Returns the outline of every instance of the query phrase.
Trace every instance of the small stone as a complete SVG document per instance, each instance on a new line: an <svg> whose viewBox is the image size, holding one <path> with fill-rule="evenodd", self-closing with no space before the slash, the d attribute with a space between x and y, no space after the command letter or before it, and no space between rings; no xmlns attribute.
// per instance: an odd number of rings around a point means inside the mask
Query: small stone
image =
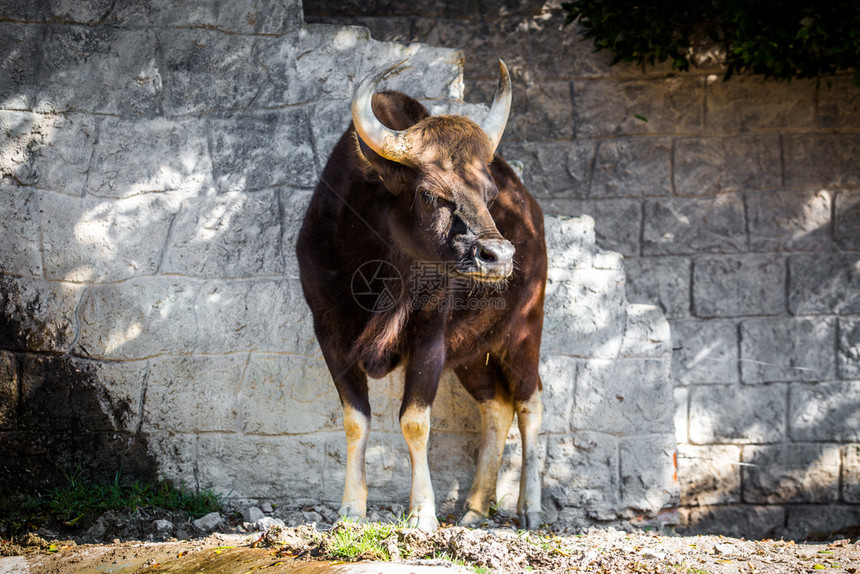
<svg viewBox="0 0 860 574"><path fill-rule="evenodd" d="M295 510L284 513L283 518L286 524L292 527L300 525L304 522L304 518L302 512Z"/></svg>
<svg viewBox="0 0 860 574"><path fill-rule="evenodd" d="M274 526L284 527L286 526L283 520L277 518L269 517L265 516L256 521L256 524L260 530L268 529Z"/></svg>
<svg viewBox="0 0 860 574"><path fill-rule="evenodd" d="M165 536L173 533L174 525L171 521L163 519L158 519L153 522L153 526L157 532L161 536Z"/></svg>
<svg viewBox="0 0 860 574"><path fill-rule="evenodd" d="M261 510L266 514L271 514L274 510L273 506L270 502L266 502L261 505Z"/></svg>
<svg viewBox="0 0 860 574"><path fill-rule="evenodd" d="M212 531L222 524L222 517L218 511L207 514L200 518L193 521L193 525L198 529L202 531Z"/></svg>
<svg viewBox="0 0 860 574"><path fill-rule="evenodd" d="M245 522L255 523L265 516L264 511L257 507L252 506L247 508L243 511L243 518Z"/></svg>
<svg viewBox="0 0 860 574"><path fill-rule="evenodd" d="M368 517L368 521L372 523L377 523L382 521L381 516L379 513L374 511L374 512L370 513Z"/></svg>
<svg viewBox="0 0 860 574"><path fill-rule="evenodd" d="M665 557L665 553L662 551L654 549L643 549L641 552L642 559L646 559L663 560Z"/></svg>
<svg viewBox="0 0 860 574"><path fill-rule="evenodd" d="M305 522L312 523L319 523L323 522L323 518L321 514L315 511L305 511L301 513Z"/></svg>
<svg viewBox="0 0 860 574"><path fill-rule="evenodd" d="M733 554L736 552L736 548L733 545L724 543L717 543L714 547L714 551L716 554L720 554L724 555Z"/></svg>

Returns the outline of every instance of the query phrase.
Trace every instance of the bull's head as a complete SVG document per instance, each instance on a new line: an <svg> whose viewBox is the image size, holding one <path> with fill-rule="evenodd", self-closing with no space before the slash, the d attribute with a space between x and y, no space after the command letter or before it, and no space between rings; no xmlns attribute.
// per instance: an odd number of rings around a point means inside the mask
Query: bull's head
<svg viewBox="0 0 860 574"><path fill-rule="evenodd" d="M372 104L375 87L386 75L404 64L405 60L391 66L375 70L359 84L352 105L353 123L360 139L373 153L362 153L383 183L398 199L390 223L399 248L406 249L419 259L453 263L457 273L482 282L498 282L510 276L513 270L514 246L499 233L489 209L499 192L488 168L506 125L511 101L511 84L507 69L501 59L499 87L489 112L481 127L464 116L443 116L427 117L403 131L389 129L377 118ZM380 115L387 111L378 108Z"/></svg>

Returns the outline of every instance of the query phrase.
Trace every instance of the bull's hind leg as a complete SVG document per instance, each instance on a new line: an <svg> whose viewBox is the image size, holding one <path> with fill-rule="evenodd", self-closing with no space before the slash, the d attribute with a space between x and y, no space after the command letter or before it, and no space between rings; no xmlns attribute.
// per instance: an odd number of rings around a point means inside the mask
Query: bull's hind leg
<svg viewBox="0 0 860 574"><path fill-rule="evenodd" d="M340 516L350 519L361 520L365 518L368 492L366 484L365 457L370 429L370 408L366 375L355 366L333 360L324 352L331 373L340 396L343 412L343 423L347 444L347 455L345 481L342 501L339 511Z"/></svg>
<svg viewBox="0 0 860 574"><path fill-rule="evenodd" d="M464 513L459 522L461 526L475 527L484 522L489 514L490 507L496 496L496 488L499 469L507 435L513 421L514 409L513 403L507 391L498 383L499 375L494 366L489 364L489 357L487 360L458 368L456 372L461 382L478 402L482 425L481 442L474 478L464 506Z"/></svg>

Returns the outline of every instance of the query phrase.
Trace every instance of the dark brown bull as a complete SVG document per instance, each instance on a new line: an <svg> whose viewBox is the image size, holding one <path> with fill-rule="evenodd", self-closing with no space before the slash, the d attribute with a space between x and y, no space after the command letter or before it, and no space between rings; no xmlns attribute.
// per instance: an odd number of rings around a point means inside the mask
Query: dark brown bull
<svg viewBox="0 0 860 574"><path fill-rule="evenodd" d="M353 123L334 149L313 196L299 236L297 250L304 293L313 314L315 332L341 399L347 444L346 480L340 515L362 519L366 512L365 453L371 421L367 377L380 378L402 364L406 375L399 422L411 455L410 523L428 531L438 526L427 458L431 408L443 370L452 368L467 391L477 400L482 419L482 441L474 479L460 523L475 526L486 517L493 498L504 444L516 411L522 442L522 470L518 507L522 527L535 528L540 522L540 487L537 446L542 410L538 368L547 262L541 209L503 159L494 154L507 120L511 94L508 72L501 61L499 90L482 127L462 116L430 116L422 105L400 92L374 93L376 83L403 63L374 71L358 86L352 105Z"/></svg>

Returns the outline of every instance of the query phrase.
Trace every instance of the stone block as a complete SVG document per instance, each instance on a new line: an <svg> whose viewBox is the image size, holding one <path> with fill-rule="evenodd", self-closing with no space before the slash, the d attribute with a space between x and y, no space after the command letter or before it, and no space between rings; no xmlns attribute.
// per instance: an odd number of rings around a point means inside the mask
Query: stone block
<svg viewBox="0 0 860 574"><path fill-rule="evenodd" d="M772 539L778 537L785 522L785 510L783 506L735 505L728 506L718 505L706 507L682 509L681 514L682 520L677 532L683 535L705 535L709 534L742 538Z"/></svg>
<svg viewBox="0 0 860 574"><path fill-rule="evenodd" d="M571 424L571 430L603 432L621 436L674 432L673 423L674 405L672 395L672 382L668 362L655 359L626 359L613 361L593 359L582 363L577 373Z"/></svg>
<svg viewBox="0 0 860 574"><path fill-rule="evenodd" d="M812 503L835 502L839 496L839 450L837 446L824 444L779 444L763 446L745 446L742 453L744 465L742 469L743 498L744 502L756 504L799 503Z"/></svg>
<svg viewBox="0 0 860 574"><path fill-rule="evenodd" d="M666 196L671 194L671 139L661 137L648 137L646 138L614 139L599 141L590 186L589 198L622 197L641 197Z"/></svg>
<svg viewBox="0 0 860 574"><path fill-rule="evenodd" d="M329 478L321 473L324 456L324 438L316 436L244 436L240 434L208 433L199 435L197 449L197 483L201 489L209 489L235 499L259 499L284 500L300 504L320 500L324 484Z"/></svg>
<svg viewBox="0 0 860 574"><path fill-rule="evenodd" d="M52 353L64 353L68 351L75 337L76 326L75 311L84 290L84 286L77 284L36 280L6 276L1 276L0 281L0 345L2 349Z"/></svg>
<svg viewBox="0 0 860 574"><path fill-rule="evenodd" d="M36 74L38 69L38 57L39 39L44 29L37 25L23 25L16 23L8 23L2 22L0 26L0 77L5 78L0 88L0 107L7 109L26 110L32 109L35 99ZM1 14L4 7L0 7Z"/></svg>
<svg viewBox="0 0 860 574"><path fill-rule="evenodd" d="M74 23L90 25L92 26L100 23L111 10L114 3L109 0L94 0L90 2L80 3L73 0L50 0L44 3L48 9L49 19L65 23Z"/></svg>
<svg viewBox="0 0 860 574"><path fill-rule="evenodd" d="M584 269L571 271L569 281L552 280L547 281L542 349L544 353L581 357L609 358L617 356L621 346L624 326L625 303L623 290L615 287L624 283L623 271L613 270Z"/></svg>
<svg viewBox="0 0 860 574"><path fill-rule="evenodd" d="M143 362L105 366L66 355L54 356L42 356L32 355L22 359L21 376L19 424L20 429L39 429L53 431L98 432L134 430L139 412L139 399L147 364ZM118 379L123 382L115 384Z"/></svg>
<svg viewBox="0 0 860 574"><path fill-rule="evenodd" d="M321 165L325 165L335 146L349 126L351 121L349 100L342 99L340 100L326 100L314 102L308 109L315 150Z"/></svg>
<svg viewBox="0 0 860 574"><path fill-rule="evenodd" d="M78 355L109 360L126 360L141 359L169 353L181 354L190 353L196 349L198 337L194 309L195 294L199 285L195 282L175 277L145 277L122 282L88 288L79 309L80 334L73 351Z"/></svg>
<svg viewBox="0 0 860 574"><path fill-rule="evenodd" d="M838 253L819 253L812 255L799 255L789 258L789 279L788 302L791 313L797 315L822 314L845 314L860 313L860 254Z"/></svg>
<svg viewBox="0 0 860 574"><path fill-rule="evenodd" d="M794 441L860 442L860 381L841 381L812 384L792 384L789 396L789 434Z"/></svg>
<svg viewBox="0 0 860 574"><path fill-rule="evenodd" d="M782 130L799 131L816 129L816 102L818 92L815 81L805 80L789 83L773 83L759 76L734 77L730 82L722 81L721 77L711 76L707 82L705 104L706 129L719 133L731 133L770 130L778 131Z"/></svg>
<svg viewBox="0 0 860 574"><path fill-rule="evenodd" d="M850 250L860 250L860 192L840 191L837 196L835 204L834 239L836 243L841 249Z"/></svg>
<svg viewBox="0 0 860 574"><path fill-rule="evenodd" d="M686 387L680 387L676 386L673 390L673 395L675 407L674 421L676 441L680 444L689 442L689 399L690 389Z"/></svg>
<svg viewBox="0 0 860 574"><path fill-rule="evenodd" d="M464 388L457 377L453 372L446 372L442 375L436 397L432 405L431 426L434 432L473 433L479 433L481 428L481 417L476 402ZM397 376L386 407L392 423L399 419L399 413L402 391L402 378ZM546 430L546 408L544 414L544 423L543 430ZM370 384L373 393L376 389L376 382ZM544 391L546 397L546 385Z"/></svg>
<svg viewBox="0 0 860 574"><path fill-rule="evenodd" d="M656 307L651 305L629 304L627 308L626 324L619 356L634 358L670 358L672 351L672 344L670 327L663 313Z"/></svg>
<svg viewBox="0 0 860 574"><path fill-rule="evenodd" d="M860 508L855 505L835 504L817 505L796 505L786 506L787 514L784 531L782 537L789 540L804 541L814 537L820 540L822 537L829 539L842 538L841 533L847 531L856 526L860 520ZM820 555L819 561L826 563L822 558L828 555Z"/></svg>
<svg viewBox="0 0 860 574"><path fill-rule="evenodd" d="M590 178L596 146L592 141L577 141L573 144L548 142L536 143L507 143L503 141L499 147L499 153L509 161L514 160L521 161L524 166L522 179L525 185L533 195L540 198L552 196L586 198L589 192Z"/></svg>
<svg viewBox="0 0 860 574"><path fill-rule="evenodd" d="M332 431L342 428L339 413L339 398L324 362L318 358L310 358L298 356L253 353L247 366L243 383L236 393L234 410L238 415L244 434L273 435L308 434L320 431Z"/></svg>
<svg viewBox="0 0 860 574"><path fill-rule="evenodd" d="M778 442L786 436L786 409L788 389L784 384L750 386L697 386L690 389L690 441L695 444L727 443L744 444L757 444Z"/></svg>
<svg viewBox="0 0 860 574"><path fill-rule="evenodd" d="M304 190L297 190L285 188L280 190L280 204L282 208L282 229L281 250L283 254L285 268L284 275L295 280L300 277L296 252L296 248L298 237L312 194Z"/></svg>
<svg viewBox="0 0 860 574"><path fill-rule="evenodd" d="M46 16L45 4L42 2L33 2L30 0L5 0L0 6L0 19L7 20L17 23L27 22L28 23L42 23Z"/></svg>
<svg viewBox="0 0 860 574"><path fill-rule="evenodd" d="M842 133L844 134L807 134L787 135L783 137L783 148L785 167L785 185L793 188L834 189L855 188L860 186L860 166L855 152L860 146L860 134Z"/></svg>
<svg viewBox="0 0 860 574"><path fill-rule="evenodd" d="M9 353L4 352L0 352L0 430L5 431L16 429L18 422L17 415L19 403L19 395L18 366L15 356Z"/></svg>
<svg viewBox="0 0 860 574"><path fill-rule="evenodd" d="M860 445L856 444L842 446L841 490L841 500L850 503L860 503Z"/></svg>
<svg viewBox="0 0 860 574"><path fill-rule="evenodd" d="M646 436L621 439L619 450L620 464L620 482L621 502L625 512L631 519L641 511L655 517L662 509L677 508L679 501L679 489L676 464L677 451L674 434L655 434Z"/></svg>
<svg viewBox="0 0 860 574"><path fill-rule="evenodd" d="M476 435L465 435L454 432L448 433L431 431L428 447L428 461L437 503L437 516L447 512L456 515L462 512L462 505L469 491L474 475L480 441ZM401 502L408 509L409 491L408 481L411 475L411 469L408 455L401 455L399 450L395 456L403 456L396 464L387 463L393 472L389 471L382 477L383 492L396 492L396 498L386 500L377 494L375 498L381 502ZM506 487L504 465L496 491L496 499L502 506L512 498L517 497L518 487L513 491ZM504 460L518 460L522 457L512 457L505 451ZM402 476L392 475L398 472L403 472ZM401 436L398 441L405 444ZM402 486L406 482L406 489Z"/></svg>
<svg viewBox="0 0 860 574"><path fill-rule="evenodd" d="M569 357L548 355L544 354L541 358L539 370L541 379L543 383L543 393L542 400L544 407L542 425L541 429L543 433L555 433L566 434L570 428L570 415L574 404L578 361Z"/></svg>
<svg viewBox="0 0 860 574"><path fill-rule="evenodd" d="M319 356L310 310L305 302L299 282L291 279L258 279L260 280L209 281L201 285L195 295L194 308L199 335L199 340L196 346L198 352L215 354L242 351L256 351L299 354L305 356Z"/></svg>
<svg viewBox="0 0 860 574"><path fill-rule="evenodd" d="M837 352L838 370L839 376L844 379L860 379L860 318L845 317L839 319L838 334L838 348Z"/></svg>
<svg viewBox="0 0 860 574"><path fill-rule="evenodd" d="M269 80L255 99L255 105L268 108L301 103L337 100L343 103L344 116L349 117L349 103L356 85L363 76L360 72L363 57L370 40L368 30L357 27L344 27L324 25L312 25L290 35L258 40L254 50L254 58L264 64ZM414 97L420 97L424 95L409 92Z"/></svg>
<svg viewBox="0 0 860 574"><path fill-rule="evenodd" d="M860 121L860 95L855 90L845 89L854 85L850 76L828 78L827 85L818 90L818 120L821 128L834 131L843 130L846 126L857 125Z"/></svg>
<svg viewBox="0 0 860 574"><path fill-rule="evenodd" d="M74 198L50 192L40 192L40 214L43 243L45 276L50 279L80 282L109 282L156 273L173 218L179 208L183 193L179 192L148 194L117 200L90 197Z"/></svg>
<svg viewBox="0 0 860 574"><path fill-rule="evenodd" d="M304 188L313 188L317 182L317 168L315 163L308 116L303 108L288 108L278 111L248 113L238 117L224 117L210 120L212 158L218 188L222 191L248 191L283 185Z"/></svg>
<svg viewBox="0 0 860 574"><path fill-rule="evenodd" d="M512 88L514 96L520 103L509 117L504 136L507 141L554 141L571 140L574 136L573 114L570 83L563 82L521 83L517 81ZM498 77L488 82L489 93L479 95L472 94L472 99L479 98L489 106L492 102L498 82ZM496 66L489 65L490 70ZM487 64L493 64L491 59Z"/></svg>
<svg viewBox="0 0 860 574"><path fill-rule="evenodd" d="M690 313L690 281L691 262L688 258L672 257L640 257L625 259L624 264L627 273L626 292L628 301L656 305L668 318L673 319L688 317Z"/></svg>
<svg viewBox="0 0 860 574"><path fill-rule="evenodd" d="M707 321L689 320L691 321L673 321L672 326L672 343L673 374L676 384L685 385L708 384L733 384L739 382L739 355L738 328L734 321L711 320Z"/></svg>
<svg viewBox="0 0 860 574"><path fill-rule="evenodd" d="M218 29L239 34L283 34L299 30L304 25L301 0L255 0L251 2L233 2L224 4L211 0L218 8L218 16L215 24Z"/></svg>
<svg viewBox="0 0 860 574"><path fill-rule="evenodd" d="M777 255L746 254L738 256L726 256L697 258L693 264L693 281L692 294L694 315L701 317L733 317L747 315L776 315L784 313L786 307L785 294L786 271L784 257Z"/></svg>
<svg viewBox="0 0 860 574"><path fill-rule="evenodd" d="M680 138L675 140L673 164L675 193L680 196L701 196L750 190L771 189L780 186L782 169L779 134L761 134L757 135L742 135L726 138Z"/></svg>
<svg viewBox="0 0 860 574"><path fill-rule="evenodd" d="M278 189L251 194L235 192L186 200L175 220L160 269L164 273L185 275L206 278L239 278L260 275L281 275L284 271L284 257L281 251L281 212Z"/></svg>
<svg viewBox="0 0 860 574"><path fill-rule="evenodd" d="M529 55L531 77L536 81L566 79L597 78L631 76L631 68L638 70L637 76L641 77L641 68L622 64L610 67L611 53L607 50L597 52L591 42L582 40L584 31L578 21L568 25L564 25L564 20L558 12L553 12L551 6L545 3L543 8L550 8L538 17L533 17L529 23L529 32L532 49Z"/></svg>
<svg viewBox="0 0 860 574"><path fill-rule="evenodd" d="M176 120L159 117L151 119L126 120L117 118L107 118L101 123L98 143L87 180L88 194L101 197L124 198L148 192L181 191L187 196L195 196L213 192L212 164L209 155L206 126L202 120L193 118Z"/></svg>
<svg viewBox="0 0 860 574"><path fill-rule="evenodd" d="M38 110L47 112L76 110L115 115L151 116L159 112L163 89L162 80L165 70L160 69L156 57L156 34L151 30L126 30L101 26L50 26L47 30L39 74ZM216 87L213 81L207 88L212 90Z"/></svg>
<svg viewBox="0 0 860 574"><path fill-rule="evenodd" d="M678 470L681 492L681 501L684 506L702 506L720 504L739 504L741 491L740 460L740 447L732 445L714 445L698 446L679 444L678 449L679 466Z"/></svg>
<svg viewBox="0 0 860 574"><path fill-rule="evenodd" d="M769 318L751 319L741 322L740 329L741 376L744 383L757 383L783 381L816 381L832 379L835 375L834 342L836 338L836 322L834 318L818 317L814 318Z"/></svg>
<svg viewBox="0 0 860 574"><path fill-rule="evenodd" d="M619 504L619 472L618 439L601 433L582 432L571 436L558 436L548 437L545 469L542 479L546 495L559 507L583 507L590 517L597 520L611 520L616 518Z"/></svg>
<svg viewBox="0 0 860 574"><path fill-rule="evenodd" d="M38 178L37 172L34 166L40 150L48 143L55 132L55 126L60 121L59 117L46 114L39 114L23 111L12 111L0 110L0 131L4 136L4 144L0 150L0 178L9 177L21 185L34 185Z"/></svg>
<svg viewBox="0 0 860 574"><path fill-rule="evenodd" d="M589 215L575 216L567 216L547 215L544 220L548 258L551 271L547 273L557 276L560 281L568 278L571 270L590 270L593 266L595 251L595 220Z"/></svg>
<svg viewBox="0 0 860 574"><path fill-rule="evenodd" d="M163 54L165 86L162 104L166 115L189 115L224 110L246 109L250 106L267 81L266 69L259 65L248 65L254 61L254 48L257 41L253 37L235 34L225 34L210 30L172 29L168 32L159 33L158 40Z"/></svg>
<svg viewBox="0 0 860 574"><path fill-rule="evenodd" d="M712 253L729 253L743 251L747 242L743 201L739 194L725 194L713 198L701 199L682 199L646 200L644 207L644 224L642 250L644 255L666 255Z"/></svg>
<svg viewBox="0 0 860 574"><path fill-rule="evenodd" d="M573 84L574 118L578 137L595 137L617 135L682 133L698 133L702 130L703 106L690 105L691 101L702 100L704 96L704 83L702 77L670 77L659 81L637 80L622 82L611 80L577 81Z"/></svg>
<svg viewBox="0 0 860 574"><path fill-rule="evenodd" d="M621 253L625 257L638 255L640 251L639 242L641 231L642 209L640 201L635 199L577 200L558 198L547 198L540 201L541 207L545 215L572 216L588 213L594 220L597 245L604 249Z"/></svg>
<svg viewBox="0 0 860 574"><path fill-rule="evenodd" d="M243 425L239 407L243 376L248 364L248 355L242 353L220 356L205 356L160 357L150 361L143 407L143 432L151 430L179 432L237 432Z"/></svg>
<svg viewBox="0 0 860 574"><path fill-rule="evenodd" d="M86 183L90 173L95 144L98 138L100 121L93 116L86 114L68 113L55 117L45 132L47 137L33 157L31 172L35 186L40 189L45 189L72 196L81 196L86 190ZM136 156L123 167L127 170L134 164L143 158Z"/></svg>
<svg viewBox="0 0 860 574"><path fill-rule="evenodd" d="M830 234L832 202L830 193L823 190L817 191L770 191L746 194L746 204L750 239L749 246L752 251L820 251L829 249L831 243Z"/></svg>
<svg viewBox="0 0 860 574"><path fill-rule="evenodd" d="M42 265L41 242L39 231L38 209L36 194L29 189L17 186L0 183L0 235L6 239L0 245L0 273L36 278L42 277Z"/></svg>

